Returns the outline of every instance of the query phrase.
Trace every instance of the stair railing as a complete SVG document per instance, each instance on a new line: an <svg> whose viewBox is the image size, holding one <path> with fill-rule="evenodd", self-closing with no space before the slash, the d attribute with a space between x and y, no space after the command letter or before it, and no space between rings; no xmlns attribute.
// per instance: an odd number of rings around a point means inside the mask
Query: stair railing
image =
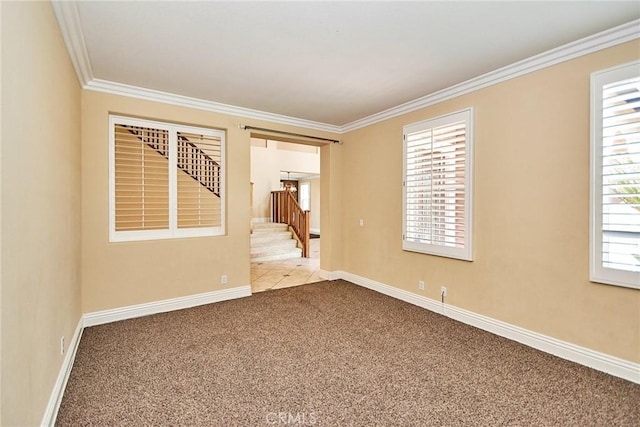
<svg viewBox="0 0 640 427"><path fill-rule="evenodd" d="M302 257L309 257L309 248L310 210L302 210L295 198L289 189L278 191L271 191L272 222L288 224L294 232L302 247Z"/></svg>
<svg viewBox="0 0 640 427"><path fill-rule="evenodd" d="M215 195L220 197L221 169L220 164L214 160L199 147L195 144L191 142L184 135L179 135L177 147L177 166L189 176L195 180ZM165 135L160 131L151 130L136 126L121 125L147 145L165 158L169 159L168 148L169 142Z"/></svg>
<svg viewBox="0 0 640 427"><path fill-rule="evenodd" d="M220 165L195 144L191 142L184 136L178 136L177 166L202 185L217 196L220 197Z"/></svg>

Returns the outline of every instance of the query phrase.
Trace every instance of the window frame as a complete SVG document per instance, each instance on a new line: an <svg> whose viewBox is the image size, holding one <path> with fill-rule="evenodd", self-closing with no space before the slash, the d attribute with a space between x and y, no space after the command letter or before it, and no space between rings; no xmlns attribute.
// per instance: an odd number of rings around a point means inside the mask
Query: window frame
<svg viewBox="0 0 640 427"><path fill-rule="evenodd" d="M603 229L602 222L603 210L602 201L603 195L602 188L603 182L602 175L603 165L602 152L603 148L602 109L602 90L605 85L624 80L640 75L640 61L635 61L592 73L590 81L590 198L590 228L589 232L590 248L590 282L640 289L640 272L636 272L604 267L602 254L603 246Z"/></svg>
<svg viewBox="0 0 640 427"><path fill-rule="evenodd" d="M301 208L303 211L310 210L310 203L311 199L310 190L310 182L308 181L300 181L299 183L298 190L299 204ZM303 200L303 192L302 188L306 186L307 198ZM306 204L302 201L306 199Z"/></svg>
<svg viewBox="0 0 640 427"><path fill-rule="evenodd" d="M402 250L468 261L473 261L473 176L474 143L473 108L469 107L455 112L409 124L403 127L403 165L402 188ZM407 135L413 133L456 123L461 121L465 121L465 167L464 186L465 190L464 203L464 247L453 247L437 244L421 242L411 242L406 240L407 230Z"/></svg>
<svg viewBox="0 0 640 427"><path fill-rule="evenodd" d="M125 242L183 238L223 236L226 232L226 131L205 127L152 120L114 114L109 114L109 148L109 242ZM169 223L168 228L148 230L116 230L115 129L116 124L145 127L161 130L167 130L169 134L168 167L169 204L168 211ZM220 226L214 227L204 227L178 228L178 193L177 138L178 132L201 134L220 138Z"/></svg>

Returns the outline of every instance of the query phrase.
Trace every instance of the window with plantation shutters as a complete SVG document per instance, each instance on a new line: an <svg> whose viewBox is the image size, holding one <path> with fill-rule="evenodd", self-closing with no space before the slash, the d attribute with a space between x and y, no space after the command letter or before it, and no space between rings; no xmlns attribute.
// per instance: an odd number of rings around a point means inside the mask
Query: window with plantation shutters
<svg viewBox="0 0 640 427"><path fill-rule="evenodd" d="M591 83L591 204L590 263L592 281L636 288L640 288L640 61L592 74Z"/></svg>
<svg viewBox="0 0 640 427"><path fill-rule="evenodd" d="M403 250L418 252L472 261L472 109L467 109L460 112L404 126L403 228Z"/></svg>
<svg viewBox="0 0 640 427"><path fill-rule="evenodd" d="M110 132L110 241L124 241L220 235L224 233L224 132L218 130L137 119L112 115L109 120Z"/></svg>

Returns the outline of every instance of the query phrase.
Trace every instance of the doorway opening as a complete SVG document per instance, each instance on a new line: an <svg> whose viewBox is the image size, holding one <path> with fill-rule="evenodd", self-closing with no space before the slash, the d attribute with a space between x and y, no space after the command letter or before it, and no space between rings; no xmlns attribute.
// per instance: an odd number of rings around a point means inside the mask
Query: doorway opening
<svg viewBox="0 0 640 427"><path fill-rule="evenodd" d="M285 141L275 137L267 137L252 134L251 146L252 219L251 228L251 279L252 293L294 286L321 281L320 274L320 147L319 143L298 142L287 137ZM297 219L292 222L283 218L291 218L292 214L282 215L283 199L288 213L292 208L298 212L306 212L307 245L302 235Z"/></svg>

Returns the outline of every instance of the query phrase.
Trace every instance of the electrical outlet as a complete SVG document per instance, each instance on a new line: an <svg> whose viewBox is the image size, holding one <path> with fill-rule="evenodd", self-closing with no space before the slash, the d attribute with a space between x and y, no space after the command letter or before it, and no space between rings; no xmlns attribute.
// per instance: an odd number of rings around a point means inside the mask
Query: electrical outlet
<svg viewBox="0 0 640 427"><path fill-rule="evenodd" d="M60 354L63 355L64 355L65 349L65 340L64 336L61 337L60 346Z"/></svg>
<svg viewBox="0 0 640 427"><path fill-rule="evenodd" d="M361 219L359 221L359 226L362 227L364 226L364 221L365 220Z"/></svg>
<svg viewBox="0 0 640 427"><path fill-rule="evenodd" d="M424 281L420 280L418 283L418 286L420 290L424 290L425 289L425 285Z"/></svg>
<svg viewBox="0 0 640 427"><path fill-rule="evenodd" d="M447 288L443 286L441 286L441 297L446 297L447 295Z"/></svg>
<svg viewBox="0 0 640 427"><path fill-rule="evenodd" d="M222 275L221 278L221 284L227 284L227 275Z"/></svg>

